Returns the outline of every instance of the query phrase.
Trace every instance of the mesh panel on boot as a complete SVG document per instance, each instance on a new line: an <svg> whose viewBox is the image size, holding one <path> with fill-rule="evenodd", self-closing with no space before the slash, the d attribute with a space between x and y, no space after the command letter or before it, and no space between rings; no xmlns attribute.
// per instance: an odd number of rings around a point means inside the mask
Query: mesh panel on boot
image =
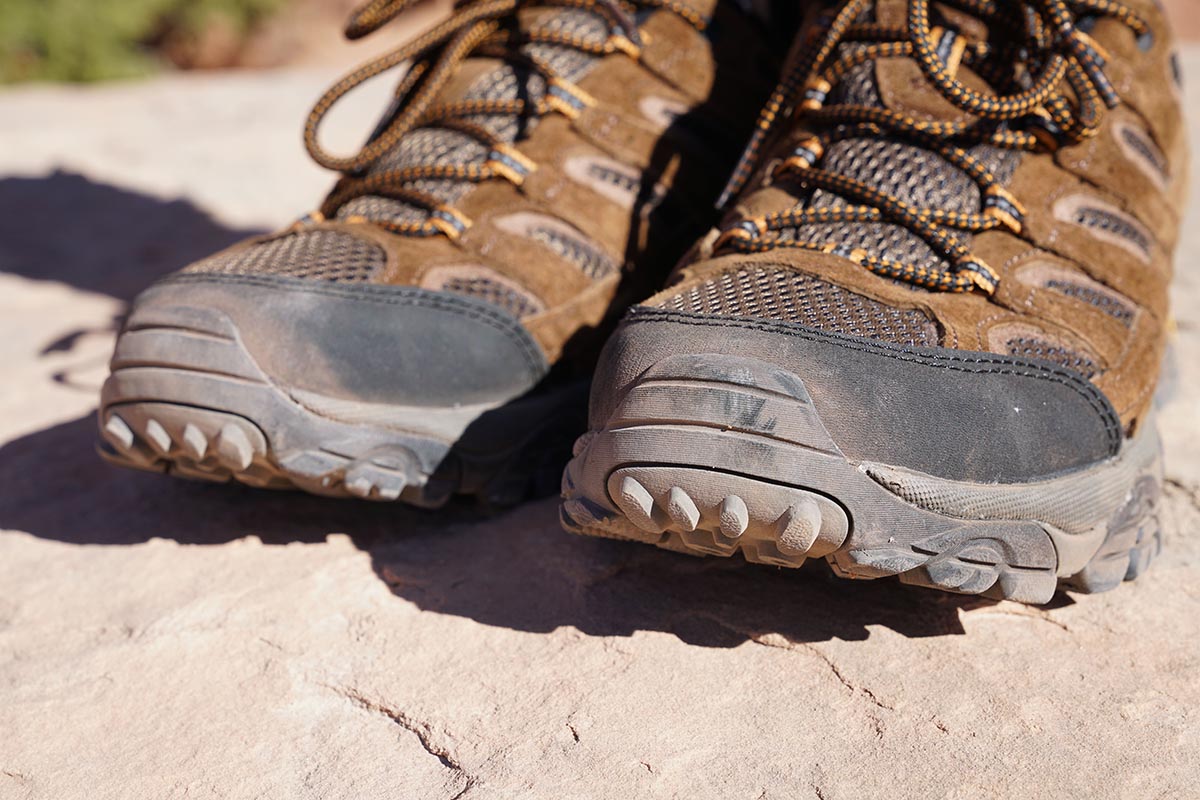
<svg viewBox="0 0 1200 800"><path fill-rule="evenodd" d="M1128 124L1120 124L1118 128L1120 139L1118 143L1131 153L1147 167L1159 181L1166 181L1170 176L1170 166L1166 157L1149 136L1145 133L1132 127Z"/></svg>
<svg viewBox="0 0 1200 800"><path fill-rule="evenodd" d="M765 318L797 323L813 328L912 346L935 346L939 343L936 327L926 314L919 310L896 308L810 276L784 270L746 268L725 274L661 301L658 306L666 309L701 314Z"/></svg>
<svg viewBox="0 0 1200 800"><path fill-rule="evenodd" d="M564 235L561 231L548 227L539 227L531 230L531 238L545 244L561 257L573 263L588 277L597 280L608 276L616 270L616 264L603 253L578 240Z"/></svg>
<svg viewBox="0 0 1200 800"><path fill-rule="evenodd" d="M1129 245L1147 257L1151 256L1153 244L1149 235L1144 231L1131 219L1121 214L1101 208L1081 207L1076 212L1073 221L1077 224L1127 241Z"/></svg>
<svg viewBox="0 0 1200 800"><path fill-rule="evenodd" d="M386 253L374 243L344 232L317 230L290 234L231 253L221 253L187 267L183 272L237 275L270 275L338 282L362 282L370 280L386 263Z"/></svg>
<svg viewBox="0 0 1200 800"><path fill-rule="evenodd" d="M543 311L542 305L530 296L503 283L483 277L470 277L458 276L447 279L441 287L443 291L476 298L500 307L518 319Z"/></svg>
<svg viewBox="0 0 1200 800"><path fill-rule="evenodd" d="M417 165L460 165L485 163L490 152L476 140L459 132L438 128L420 128L408 134L369 170L374 173ZM522 99L534 105L545 95L545 81L540 75L505 64L479 78L460 99L483 100L505 100ZM577 49L546 44L531 44L521 48L524 52L546 63L573 84L583 78L598 59ZM364 197L352 201L339 210L338 217L361 216L371 219L411 222L424 220L427 211L387 197ZM608 38L608 31L602 19L594 13L575 9L563 9L540 23L539 27L601 44ZM510 115L473 115L468 120L485 128L501 140L512 144L520 134L530 132L537 123L536 117L519 120ZM453 180L412 181L409 186L449 204L458 202L473 186L468 182Z"/></svg>
<svg viewBox="0 0 1200 800"><path fill-rule="evenodd" d="M1119 321L1127 327L1131 326L1135 311L1127 304L1100 290L1081 284L1059 279L1052 279L1045 283L1046 287L1071 297L1082 300L1094 306L1101 311Z"/></svg>
<svg viewBox="0 0 1200 800"><path fill-rule="evenodd" d="M1094 377L1098 369L1096 363L1086 356L1061 345L1035 338L1022 336L1007 340L1007 348L1010 355L1041 359L1078 372L1088 378Z"/></svg>
<svg viewBox="0 0 1200 800"><path fill-rule="evenodd" d="M422 288L437 291L448 292L481 300L493 304L520 319L546 310L544 303L519 283L483 265L438 265L427 271L420 282Z"/></svg>
<svg viewBox="0 0 1200 800"><path fill-rule="evenodd" d="M963 172L936 153L918 146L894 140L859 138L835 142L829 147L821 165L822 169L852 178L896 197L913 207L942 209L964 213L979 212L982 200L978 186ZM883 223L829 223L808 225L782 233L784 238L838 244L860 249L889 260L932 268L946 267L926 242L905 227ZM874 65L864 64L852 69L833 91L830 103L882 107L875 80ZM970 150L971 155L981 161L1002 184L1010 180L1020 160L1020 154L981 144ZM819 190L812 193L801 205L818 208L846 205L845 199L831 192ZM959 234L962 240L969 244L970 236Z"/></svg>

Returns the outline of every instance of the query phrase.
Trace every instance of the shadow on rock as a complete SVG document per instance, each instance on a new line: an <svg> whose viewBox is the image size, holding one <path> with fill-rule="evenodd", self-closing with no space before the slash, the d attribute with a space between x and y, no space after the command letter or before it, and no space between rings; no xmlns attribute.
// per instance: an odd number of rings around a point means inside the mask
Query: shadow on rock
<svg viewBox="0 0 1200 800"><path fill-rule="evenodd" d="M596 636L628 636L640 631L668 631L687 643L710 647L730 647L776 634L794 642L866 639L869 625L882 625L910 638L963 633L958 610L992 604L989 600L910 589L895 581L849 582L835 578L822 562L811 562L798 572L747 564L740 559L694 558L627 542L578 537L560 531L555 498L525 505L486 525L454 523L438 535L420 536L401 542L380 541L371 551L375 569L396 594L427 610L467 617L489 625L543 633L565 625Z"/></svg>
<svg viewBox="0 0 1200 800"><path fill-rule="evenodd" d="M795 642L866 638L873 624L913 637L963 633L958 612L989 601L903 588L891 580L858 585L834 579L820 563L797 573L745 564L739 560L699 560L631 543L573 537L559 530L556 500L546 499L491 517L464 501L437 512L227 486L199 484L112 468L95 455L96 421L89 415L0 445L0 528L78 545L132 545L160 537L192 545L217 545L253 535L268 544L323 541L331 533L343 533L372 557L375 572L397 596L427 610L474 619L482 624L537 633L570 626L592 636L629 636L639 631L663 631L697 646L731 647L774 634ZM58 173L42 179L0 179L0 208L21 208L22 214L0 215L0 270L36 279L57 281L125 300L162 275L252 233L226 229L186 201L169 202L93 182L76 175ZM70 351L84 331L75 331L46 347L43 355Z"/></svg>
<svg viewBox="0 0 1200 800"><path fill-rule="evenodd" d="M76 544L127 545L160 538L196 545L215 545L254 535L268 544L324 541L330 533L346 533L364 549L385 535L401 541L405 537L397 532L442 527L470 510L455 508L441 515L397 505L359 504L325 499L299 493L258 490L236 484L209 484L116 468L105 463L96 450L98 438L95 416L90 415L19 438L0 446L0 529L25 531L39 537Z"/></svg>
<svg viewBox="0 0 1200 800"><path fill-rule="evenodd" d="M61 171L42 178L7 177L0 182L0 271L35 279L60 281L87 291L128 300L155 279L259 231L239 231L226 227L186 200L168 200L93 181L79 175Z"/></svg>
<svg viewBox="0 0 1200 800"><path fill-rule="evenodd" d="M371 556L376 573L396 595L426 610L469 618L487 625L541 633L567 626L595 636L628 636L640 631L663 631L697 646L729 647L775 635L794 642L865 639L874 624L913 638L962 633L959 612L991 601L906 588L891 580L858 583L835 579L820 562L794 572L721 559L696 559L631 543L571 536L560 531L554 498L532 502L500 515L487 516L465 501L435 512L231 486L201 484L112 468L94 454L95 422L91 415L14 440L0 447L0 528L74 544L131 545L158 537L195 545L214 545L253 535L270 544L323 541L330 533L343 533Z"/></svg>

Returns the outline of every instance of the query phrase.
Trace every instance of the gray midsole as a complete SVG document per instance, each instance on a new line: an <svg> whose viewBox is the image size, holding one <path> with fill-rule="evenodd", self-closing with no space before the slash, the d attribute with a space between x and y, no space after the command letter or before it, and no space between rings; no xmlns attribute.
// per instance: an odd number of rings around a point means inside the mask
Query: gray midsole
<svg viewBox="0 0 1200 800"><path fill-rule="evenodd" d="M503 401L440 408L406 406L377 403L369 403L330 397L297 389L289 389L286 393L300 405L319 416L351 425L370 425L416 435L425 436L452 443L460 438L469 426L484 414L503 406Z"/></svg>
<svg viewBox="0 0 1200 800"><path fill-rule="evenodd" d="M1108 521L1129 499L1140 475L1161 470L1161 445L1153 416L1142 421L1138 433L1125 444L1117 456L1095 466L1050 479L1022 484L984 484L954 481L894 466L864 462L857 468L908 503L945 516L968 520L1034 520L1042 523L1059 553L1059 575L1065 576L1081 570L1105 538Z"/></svg>
<svg viewBox="0 0 1200 800"><path fill-rule="evenodd" d="M767 501L779 494L773 487L794 488L830 498L845 508L854 523L842 549L854 555L852 568L861 577L894 573L914 561L913 553L943 552L954 542L980 541L1002 550L1003 562L1013 568L1048 570L1062 578L1078 573L1099 550L1144 477L1160 478L1159 441L1152 417L1143 421L1135 437L1125 442L1115 456L1075 471L1026 483L972 483L948 480L894 466L850 461L829 436L800 377L758 359L720 354L670 356L647 369L614 404L604 425L583 439L571 471L570 498L584 498L596 509L621 514L608 482L619 471L658 467L659 495L670 489L670 479L689 490L728 482L727 475L761 480L764 494L756 512L774 519L780 510Z"/></svg>
<svg viewBox="0 0 1200 800"><path fill-rule="evenodd" d="M859 469L907 502L944 515L965 519L1033 519L1048 523L1068 534L1082 534L1108 518L1123 504L1137 476L1152 465L1159 453L1160 446L1153 420L1147 418L1136 436L1126 443L1119 455L1093 467L1042 481L1014 484L986 484L954 481L890 465L866 462L859 465Z"/></svg>

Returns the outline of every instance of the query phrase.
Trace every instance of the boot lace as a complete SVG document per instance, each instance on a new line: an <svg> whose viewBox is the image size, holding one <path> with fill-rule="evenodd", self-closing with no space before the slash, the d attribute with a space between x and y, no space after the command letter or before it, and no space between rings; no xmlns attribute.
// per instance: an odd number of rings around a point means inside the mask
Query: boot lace
<svg viewBox="0 0 1200 800"><path fill-rule="evenodd" d="M792 118L810 132L774 169L769 180L840 194L848 203L831 207L797 207L740 221L718 238L713 251L761 252L777 248L796 248L840 255L877 274L933 290L994 294L1000 280L994 270L969 249L962 236L1004 228L1019 236L1023 232L1025 209L968 148L980 144L1026 152L1048 152L1097 135L1104 110L1119 105L1119 97L1103 69L1110 56L1086 32L1097 17L1114 17L1132 30L1144 47L1152 35L1147 22L1117 0L945 0L945 4L967 12L1002 34L996 42L975 42L950 29L932 25L929 0L909 0L905 27L859 21L872 0L847 0L835 14L824 17L796 53L783 78L760 115L757 129L719 203L724 206L748 183L780 122ZM820 168L827 147L838 141L865 137L899 138L936 153L969 176L979 188L983 206L977 214L913 206L862 181ZM855 67L880 58L912 58L941 95L974 118L965 122L922 121L888 109L850 104L827 105L833 87ZM903 226L925 241L949 265L946 269L901 263L837 243L784 237L783 230L824 223L888 223ZM960 66L968 66L998 92L994 95L974 91L955 77Z"/></svg>
<svg viewBox="0 0 1200 800"><path fill-rule="evenodd" d="M332 218L351 200L368 196L393 198L429 212L421 221L369 220L375 224L402 235L459 237L472 223L461 211L408 184L431 179L482 182L501 178L519 187L537 165L516 148L470 118L480 115L511 115L524 119L558 113L574 120L596 100L557 73L550 65L521 48L533 44L558 45L598 57L619 53L638 60L645 42L634 17L638 11L663 9L674 13L702 32L709 21L680 0L460 0L452 16L414 40L362 65L332 86L315 104L305 125L304 142L315 162L344 175L312 220ZM410 67L398 85L390 112L361 151L351 156L333 155L319 143L320 126L337 102L360 85L407 62ZM473 56L497 58L540 75L547 87L543 96L532 102L525 99L469 99L439 103L438 96L463 62ZM371 169L409 133L419 128L437 128L459 132L481 143L490 152L485 162L461 164L416 164L397 169ZM600 15L610 28L603 42L553 29L518 30L514 22L518 11L535 7L586 10ZM417 4L421 0L370 0L354 11L344 33L352 40L367 36Z"/></svg>

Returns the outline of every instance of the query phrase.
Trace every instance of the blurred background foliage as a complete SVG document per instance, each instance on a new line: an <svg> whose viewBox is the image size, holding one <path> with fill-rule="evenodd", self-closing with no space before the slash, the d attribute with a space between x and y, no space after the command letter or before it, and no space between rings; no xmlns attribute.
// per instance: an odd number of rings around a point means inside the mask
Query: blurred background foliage
<svg viewBox="0 0 1200 800"><path fill-rule="evenodd" d="M452 0L428 0L374 37L366 50L356 50L341 40L342 22L359 0L0 0L0 84L42 80L84 82L142 76L164 68L207 69L237 67L256 68L313 64L348 67L364 59L366 51L377 52L417 34L449 10ZM1200 0L1164 0L1180 37L1200 42Z"/></svg>
<svg viewBox="0 0 1200 800"><path fill-rule="evenodd" d="M367 54L404 42L448 13L452 0L426 0L374 37L365 49L357 49L342 38L342 27L350 12L364 0L0 0L0 85L34 81L87 82L136 77L164 69L266 68L293 65L317 65L346 68L363 60Z"/></svg>
<svg viewBox="0 0 1200 800"><path fill-rule="evenodd" d="M187 68L229 66L236 61L248 37L258 24L284 5L285 0L0 0L0 82L12 83L29 80L92 81L141 75L165 64Z"/></svg>

